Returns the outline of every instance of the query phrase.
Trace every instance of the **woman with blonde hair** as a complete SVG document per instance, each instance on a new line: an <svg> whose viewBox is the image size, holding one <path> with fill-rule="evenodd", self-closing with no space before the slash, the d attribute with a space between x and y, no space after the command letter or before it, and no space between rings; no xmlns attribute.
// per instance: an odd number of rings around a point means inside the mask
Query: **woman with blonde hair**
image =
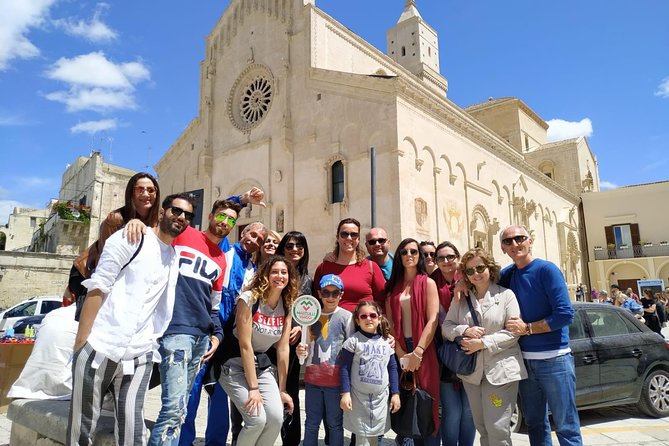
<svg viewBox="0 0 669 446"><path fill-rule="evenodd" d="M277 248L282 238L281 238L280 234L273 230L268 230L267 235L262 246L261 246L259 250L254 253L253 262L258 266L263 262L273 255L277 254Z"/></svg>
<svg viewBox="0 0 669 446"><path fill-rule="evenodd" d="M461 267L469 292L456 303L452 303L442 327L442 334L447 340L459 342L462 349L469 354L477 354L475 371L468 375L458 375L463 381L470 405L476 427L480 434L480 445L511 445L510 421L517 399L519 380L527 378L527 374L516 335L505 329L506 322L513 317L520 317L519 305L513 292L496 284L499 277L500 268L489 254L478 247L467 252L462 256ZM470 306L477 315L473 317ZM474 321L479 320L478 326Z"/></svg>
<svg viewBox="0 0 669 446"><path fill-rule="evenodd" d="M281 256L270 256L259 268L248 287L239 297L237 303L233 339L226 339L225 343L237 348L222 365L219 382L244 419L244 426L237 440L237 446L272 446L279 435L283 420L284 404L292 414L293 402L286 389L289 354L289 341L291 322L291 308L298 291L296 272L291 263ZM276 346L277 364L277 379L274 372L275 368L266 353L272 346Z"/></svg>

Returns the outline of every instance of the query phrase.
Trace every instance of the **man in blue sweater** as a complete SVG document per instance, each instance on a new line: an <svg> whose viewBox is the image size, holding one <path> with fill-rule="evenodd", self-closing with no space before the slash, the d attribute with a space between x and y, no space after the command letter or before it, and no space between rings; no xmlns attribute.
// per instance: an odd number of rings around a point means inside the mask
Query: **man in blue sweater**
<svg viewBox="0 0 669 446"><path fill-rule="evenodd" d="M576 382L574 364L569 343L569 326L573 319L574 312L563 275L556 265L546 260L532 258L532 239L524 226L511 226L500 232L501 250L512 259L514 264L502 269L499 284L512 290L518 299L522 318L512 317L507 323L506 328L515 334L522 336L519 341L529 377L520 382L520 394L531 446L551 446L552 442L547 408L551 410L559 445L582 445L579 420L575 399Z"/></svg>

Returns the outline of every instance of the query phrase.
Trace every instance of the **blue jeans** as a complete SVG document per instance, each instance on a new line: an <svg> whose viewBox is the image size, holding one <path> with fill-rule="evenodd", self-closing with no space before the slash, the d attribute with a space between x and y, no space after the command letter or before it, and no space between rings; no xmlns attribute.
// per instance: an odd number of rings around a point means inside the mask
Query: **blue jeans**
<svg viewBox="0 0 669 446"><path fill-rule="evenodd" d="M318 431L322 420L325 419L329 430L329 446L343 446L343 413L340 407L340 387L317 386L305 382L305 409L306 413L305 428L303 446L316 446L318 443Z"/></svg>
<svg viewBox="0 0 669 446"><path fill-rule="evenodd" d="M229 429L229 417L228 400L227 395L217 381L214 386L213 394L209 397L207 426L205 433L205 446L226 446L226 442ZM203 367L197 376L189 396L187 416L182 429L179 446L191 446L196 438L196 434L195 421L203 387L203 381L205 377L205 367Z"/></svg>
<svg viewBox="0 0 669 446"><path fill-rule="evenodd" d="M551 430L548 417L548 407L551 411L557 437L560 445L566 446L582 445L579 416L576 408L575 395L576 381L573 357L570 353L553 358L541 360L525 359L525 364L528 374L528 378L521 381L519 386L523 412L528 429L528 434L531 445L552 445Z"/></svg>
<svg viewBox="0 0 669 446"><path fill-rule="evenodd" d="M181 428L186 417L188 397L196 374L199 370L201 358L207 350L209 345L209 336L199 336L180 334L163 336L159 341L159 352L162 358L159 366L161 377L161 401L162 405L156 422L152 430L149 442L150 446L169 445L178 446Z"/></svg>
<svg viewBox="0 0 669 446"><path fill-rule="evenodd" d="M440 431L442 446L473 446L475 438L476 430L468 400L464 387L461 382L454 383L450 382L440 382L441 418Z"/></svg>

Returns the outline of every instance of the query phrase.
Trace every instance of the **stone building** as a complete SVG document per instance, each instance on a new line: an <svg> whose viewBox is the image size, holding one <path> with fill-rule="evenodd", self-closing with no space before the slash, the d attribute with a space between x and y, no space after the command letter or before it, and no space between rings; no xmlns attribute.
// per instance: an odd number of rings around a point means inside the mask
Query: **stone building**
<svg viewBox="0 0 669 446"><path fill-rule="evenodd" d="M50 207L43 209L22 208L16 207L9 216L7 227L3 231L6 236L5 251L28 251L33 235L46 220L49 216L51 211Z"/></svg>
<svg viewBox="0 0 669 446"><path fill-rule="evenodd" d="M31 251L76 255L95 241L98 237L100 224L112 210L122 206L124 202L125 189L128 181L136 172L132 170L106 163L99 152L92 152L89 157L78 157L66 170L63 175L58 199L52 206L52 210L42 229L34 233L31 247ZM66 205L72 208L66 213L58 212L54 205Z"/></svg>
<svg viewBox="0 0 669 446"><path fill-rule="evenodd" d="M26 252L0 252L0 308L19 302L29 296L42 295L62 295L73 260L79 253L98 238L100 224L110 211L123 205L125 190L128 181L135 171L106 163L98 152L94 152L88 157L79 157L65 170L57 200L53 200L48 209L35 211L15 211L10 218L7 234L7 251L11 251L10 240L20 240L19 246L31 245ZM59 207L67 205L68 209L66 213L58 212ZM12 232L13 225L22 229ZM81 218L85 212L87 218ZM18 234L12 239L12 233Z"/></svg>
<svg viewBox="0 0 669 446"><path fill-rule="evenodd" d="M637 292L637 280L662 280L665 287L669 286L669 221L666 217L669 213L669 181L635 185L583 195L583 209L587 231L587 241L588 265L591 288L609 290L612 284L619 285L621 289L631 288Z"/></svg>
<svg viewBox="0 0 669 446"><path fill-rule="evenodd" d="M258 186L267 192L268 208L249 208L240 215L239 226L257 219L280 232L297 229L307 234L314 264L333 246L336 224L340 219L351 216L360 219L365 232L374 222L387 229L394 244L406 237L437 241L452 240L462 251L478 245L491 250L500 263L508 263L496 239L501 228L514 223L526 224L536 235L535 255L549 259L560 265L572 290L582 278L581 225L578 209L582 190L599 190L597 162L584 139L547 144L547 124L522 101L515 98L494 99L465 109L447 99L448 81L439 69L439 44L437 34L421 16L412 0L407 1L397 24L387 32L388 50L386 55L316 7L314 0L233 0L206 39L205 57L201 64L199 113L156 165L164 193L193 190L202 192L205 212L213 201ZM372 168L375 172L376 186L371 186Z"/></svg>

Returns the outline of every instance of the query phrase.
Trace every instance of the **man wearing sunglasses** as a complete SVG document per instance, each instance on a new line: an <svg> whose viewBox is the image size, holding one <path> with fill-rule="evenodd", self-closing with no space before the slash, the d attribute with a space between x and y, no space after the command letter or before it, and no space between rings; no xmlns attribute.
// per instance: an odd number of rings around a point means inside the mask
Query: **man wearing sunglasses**
<svg viewBox="0 0 669 446"><path fill-rule="evenodd" d="M177 282L173 317L163 337L159 339L159 351L162 358L160 366L162 393L162 406L150 438L149 445L179 445L182 423L186 416L188 396L201 365L209 360L224 337L219 316L219 309L229 315L231 303L221 304L222 285L226 268L225 256L218 245L234 226L241 206L235 202L227 200L218 200L213 205L209 217L206 231L199 231L189 226L173 243L179 257L179 276ZM193 213L184 211L187 222L193 221Z"/></svg>
<svg viewBox="0 0 669 446"><path fill-rule="evenodd" d="M499 284L515 292L523 318L514 317L507 321L506 329L521 337L519 341L529 378L520 381L519 390L531 445L552 445L547 408L551 410L557 437L560 445L582 445L580 423L575 401L575 373L573 357L569 345L569 326L573 319L574 312L562 272L552 262L532 257L533 240L525 227L511 226L500 232L501 250L513 260L514 264L502 269Z"/></svg>
<svg viewBox="0 0 669 446"><path fill-rule="evenodd" d="M114 389L118 444L145 445L145 431L143 407L152 368L154 341L165 333L172 316L178 272L178 257L171 242L185 230L193 210L191 198L183 193L166 197L160 210L158 226L147 230L138 246L130 243L121 230L113 234L106 242L95 271L90 278L81 283L89 290L82 309L74 347L72 404L69 417L66 444L88 444L100 414L101 400L109 389Z"/></svg>
<svg viewBox="0 0 669 446"><path fill-rule="evenodd" d="M369 254L368 259L374 261L381 269L386 280L388 280L392 271L393 259L393 255L389 251L390 241L385 230L379 227L377 227L369 230L366 236L366 247Z"/></svg>

